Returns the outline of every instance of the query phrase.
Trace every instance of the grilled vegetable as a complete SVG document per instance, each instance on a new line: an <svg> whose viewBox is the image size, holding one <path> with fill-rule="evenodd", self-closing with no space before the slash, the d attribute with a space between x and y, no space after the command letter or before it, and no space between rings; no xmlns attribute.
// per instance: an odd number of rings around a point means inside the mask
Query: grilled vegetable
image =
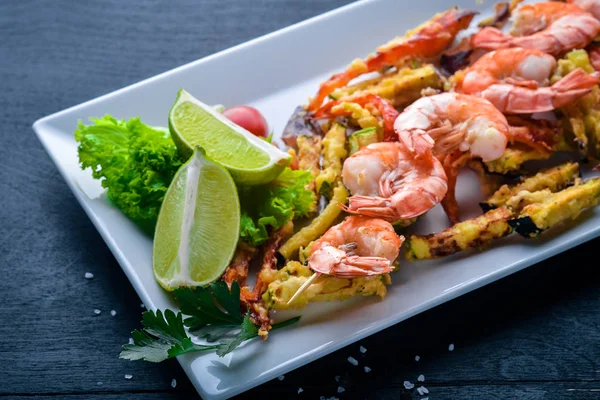
<svg viewBox="0 0 600 400"><path fill-rule="evenodd" d="M520 170L522 166L526 161L537 160L544 160L550 158L551 154L549 153L543 153L529 148L523 145L516 144L514 145L509 145L502 156L496 160L485 162L486 167L489 172L495 173L506 174Z"/></svg>
<svg viewBox="0 0 600 400"><path fill-rule="evenodd" d="M564 164L538 172L536 175L523 179L520 183L512 186L504 185L497 190L493 195L480 205L484 211L506 205L507 201L522 191L535 192L546 188L553 192L559 191L573 184L575 180L579 175L579 165L573 162L569 162Z"/></svg>
<svg viewBox="0 0 600 400"><path fill-rule="evenodd" d="M324 234L327 230L335 221L341 213L340 204L345 204L347 200L349 193L342 183L334 188L332 197L329 203L322 213L317 216L309 225L303 228L295 234L281 247L280 252L285 259L291 259L295 257L300 247L306 247L312 241Z"/></svg>
<svg viewBox="0 0 600 400"><path fill-rule="evenodd" d="M370 144L374 143L379 142L379 139L377 131L375 128L367 128L355 132L348 138L349 152L350 156L362 148Z"/></svg>
<svg viewBox="0 0 600 400"><path fill-rule="evenodd" d="M443 89L443 78L438 74L433 65L428 64L419 68L402 68L397 71L385 74L379 77L338 89L329 96L335 99L339 99L345 96L361 91L365 91L377 95L390 101L394 107L399 108L406 106L421 97L421 90L426 88Z"/></svg>
<svg viewBox="0 0 600 400"><path fill-rule="evenodd" d="M386 294L386 286L392 282L389 274L349 279L342 279L331 276L324 275L320 277L303 292L289 305L287 303L302 285L313 273L309 268L296 261L290 261L276 274L275 278L268 286L263 298L267 308L279 309L302 308L310 302L316 302L342 300L355 296L369 296L376 295L384 298Z"/></svg>
<svg viewBox="0 0 600 400"><path fill-rule="evenodd" d="M284 129L282 135L282 141L288 146L297 149L297 138L301 136L311 137L316 136L323 137L323 132L319 125L312 119L308 113L302 106L298 106L294 111Z"/></svg>
<svg viewBox="0 0 600 400"><path fill-rule="evenodd" d="M513 231L508 222L514 214L506 207L500 207L473 219L461 222L441 232L423 236L411 235L407 241L407 250L405 256L409 261L444 257L464 250L481 248L488 244L493 240L510 234Z"/></svg>
<svg viewBox="0 0 600 400"><path fill-rule="evenodd" d="M331 199L333 189L341 179L343 160L347 157L346 142L346 130L344 126L336 123L330 129L323 140L323 158L322 162L323 168L315 180L317 192Z"/></svg>
<svg viewBox="0 0 600 400"><path fill-rule="evenodd" d="M596 206L600 203L600 178L595 178L568 188L556 193L549 193L538 202L534 202L523 207L518 217L509 223L517 232L526 237L536 237L542 232L561 223L570 219L574 221L585 209Z"/></svg>
<svg viewBox="0 0 600 400"><path fill-rule="evenodd" d="M575 140L586 155L596 159L600 158L600 87L597 86L592 89L592 92L571 103L566 106L559 109L559 111L562 115L562 121L565 131L569 132L573 135ZM551 81L553 83L577 68L581 68L590 74L595 71L589 59L588 53L584 50L574 50L567 54L566 57L558 62L558 66Z"/></svg>
<svg viewBox="0 0 600 400"><path fill-rule="evenodd" d="M314 178L319 175L320 167L320 159L322 148L322 138L318 136L307 137L309 136L300 136L297 138L298 154L298 168L310 171Z"/></svg>

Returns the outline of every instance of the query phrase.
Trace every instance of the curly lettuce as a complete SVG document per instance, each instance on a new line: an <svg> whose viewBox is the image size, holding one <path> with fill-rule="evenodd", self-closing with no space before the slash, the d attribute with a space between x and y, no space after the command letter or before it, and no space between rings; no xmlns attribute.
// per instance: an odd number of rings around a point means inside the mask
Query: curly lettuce
<svg viewBox="0 0 600 400"><path fill-rule="evenodd" d="M174 174L182 164L182 160L170 136L164 131L156 129L142 123L138 117L127 120L118 120L109 115L102 118L91 118L92 125L85 125L80 121L74 135L79 144L78 152L81 169L91 168L94 179L101 179L102 186L107 189L107 195L111 202L146 232L153 234L162 201Z"/></svg>
<svg viewBox="0 0 600 400"><path fill-rule="evenodd" d="M240 238L253 246L260 245L267 240L269 233L269 227L276 230L283 226L290 220L301 217L305 217L316 210L316 198L309 186L313 179L312 173L305 170L293 170L287 168L275 180L266 185L241 187L237 189L240 196L241 214Z"/></svg>

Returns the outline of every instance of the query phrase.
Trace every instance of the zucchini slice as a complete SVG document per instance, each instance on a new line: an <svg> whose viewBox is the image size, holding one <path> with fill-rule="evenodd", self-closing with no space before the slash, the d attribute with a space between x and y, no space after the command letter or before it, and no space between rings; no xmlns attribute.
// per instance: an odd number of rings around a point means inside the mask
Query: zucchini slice
<svg viewBox="0 0 600 400"><path fill-rule="evenodd" d="M406 242L407 246L405 257L410 261L443 257L465 250L472 249L481 248L489 244L492 240L506 236L512 232L512 228L509 224L509 220L513 217L513 212L507 207L500 207L489 211L482 215L475 218L458 223L451 227L441 232L422 236L412 235Z"/></svg>
<svg viewBox="0 0 600 400"><path fill-rule="evenodd" d="M559 224L565 221L576 219L584 210L597 205L600 203L600 178L596 178L588 180L584 183L579 183L556 193L549 194L541 201L529 204L524 207L517 218L509 222L512 227L521 235L529 238L538 236L542 232Z"/></svg>
<svg viewBox="0 0 600 400"><path fill-rule="evenodd" d="M505 184L501 187L490 197L484 202L479 204L484 211L506 205L509 200L523 191L532 192L548 189L553 193L561 190L574 184L576 178L580 176L579 165L574 162L568 162L558 166L540 171L536 175L525 178L518 184L511 186Z"/></svg>

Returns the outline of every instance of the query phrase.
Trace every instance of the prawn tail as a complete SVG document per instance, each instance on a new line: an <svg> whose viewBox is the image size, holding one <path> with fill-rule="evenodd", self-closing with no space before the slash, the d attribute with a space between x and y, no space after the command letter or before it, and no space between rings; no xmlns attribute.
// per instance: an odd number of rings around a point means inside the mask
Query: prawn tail
<svg viewBox="0 0 600 400"><path fill-rule="evenodd" d="M596 71L600 71L600 47L590 46L588 49L589 58L592 65Z"/></svg>
<svg viewBox="0 0 600 400"><path fill-rule="evenodd" d="M553 107L561 107L568 104L589 93L592 89L592 88L600 83L598 72L591 74L586 73L583 69L577 68L551 86L552 91L554 95L553 102Z"/></svg>
<svg viewBox="0 0 600 400"><path fill-rule="evenodd" d="M397 215L394 209L390 205L389 200L385 198L358 195L354 195L348 199L348 206L344 205L340 206L345 212L362 215L374 218L380 218L389 221L394 221L397 219Z"/></svg>
<svg viewBox="0 0 600 400"><path fill-rule="evenodd" d="M332 272L336 277L343 278L351 278L382 274L391 272L393 269L389 259L382 257L375 257L349 256L342 262L336 266Z"/></svg>
<svg viewBox="0 0 600 400"><path fill-rule="evenodd" d="M472 36L471 43L473 47L478 48L489 50L494 50L502 48L509 47L512 37L506 35L496 28L487 27Z"/></svg>

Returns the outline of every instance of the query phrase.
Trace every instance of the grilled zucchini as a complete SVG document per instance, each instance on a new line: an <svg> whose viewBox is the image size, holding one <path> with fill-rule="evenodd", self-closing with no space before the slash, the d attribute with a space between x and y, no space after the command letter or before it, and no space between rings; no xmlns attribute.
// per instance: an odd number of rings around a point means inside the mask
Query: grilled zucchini
<svg viewBox="0 0 600 400"><path fill-rule="evenodd" d="M464 250L480 248L488 244L493 240L507 235L511 233L512 229L508 222L513 216L513 212L506 207L500 207L489 211L482 215L473 219L461 222L441 232L423 236L413 235L406 241L407 247L405 255L409 261L444 257Z"/></svg>
<svg viewBox="0 0 600 400"><path fill-rule="evenodd" d="M573 135L575 141L587 156L597 159L600 159L600 87L595 86L590 93L571 103L566 106L559 109L559 112L562 116L561 121L565 130ZM557 68L551 82L555 82L577 68L581 68L588 73L592 73L595 71L589 59L588 53L584 50L572 50L564 59L559 60Z"/></svg>
<svg viewBox="0 0 600 400"><path fill-rule="evenodd" d="M536 237L542 232L565 221L576 219L585 209L596 206L600 203L600 178L591 179L584 183L579 183L556 193L547 193L543 198L526 205L522 208L518 217L509 223L517 232L526 237Z"/></svg>
<svg viewBox="0 0 600 400"><path fill-rule="evenodd" d="M385 74L379 77L364 81L336 90L329 96L334 99L338 99L357 92L363 91L377 95L389 101L394 107L399 108L406 106L421 97L421 91L427 88L442 89L444 85L444 80L437 72L433 65L428 64L418 68L402 68L397 71Z"/></svg>
<svg viewBox="0 0 600 400"><path fill-rule="evenodd" d="M312 271L307 267L296 261L289 261L286 266L277 272L273 280L269 283L266 291L263 296L263 300L267 308L278 309L303 308L310 302L316 302L342 300L356 296L371 296L376 295L384 299L386 293L386 286L392 282L389 273L384 275L349 279L343 279L325 275L321 276L312 284L289 305L287 303L305 281L312 275Z"/></svg>
<svg viewBox="0 0 600 400"><path fill-rule="evenodd" d="M523 145L516 144L508 146L502 156L496 160L485 162L485 166L489 172L494 173L506 174L520 170L523 164L528 161L535 160L542 160L549 159L551 155L550 153L542 153L536 150L527 147Z"/></svg>
<svg viewBox="0 0 600 400"><path fill-rule="evenodd" d="M343 184L339 183L333 190L333 195L329 203L325 208L322 213L312 220L310 224L296 233L278 250L285 259L290 259L296 256L300 247L305 247L311 242L324 234L335 221L342 211L339 205L346 203L349 193Z"/></svg>
<svg viewBox="0 0 600 400"><path fill-rule="evenodd" d="M580 174L578 164L573 162L569 162L564 164L538 172L536 175L523 179L519 184L511 186L505 184L497 190L493 195L480 205L484 211L499 207L506 204L508 200L515 196L520 192L524 191L533 192L548 188L552 192L557 192L573 184L575 180Z"/></svg>
<svg viewBox="0 0 600 400"><path fill-rule="evenodd" d="M333 189L341 179L343 161L348 155L346 148L346 129L343 125L335 123L326 134L323 140L323 157L322 164L323 168L315 180L317 193L321 194L328 198L331 198Z"/></svg>
<svg viewBox="0 0 600 400"><path fill-rule="evenodd" d="M303 135L297 138L298 154L298 165L299 169L309 170L314 177L319 176L320 166L320 159L322 148L322 142L321 137L317 136L308 137Z"/></svg>

